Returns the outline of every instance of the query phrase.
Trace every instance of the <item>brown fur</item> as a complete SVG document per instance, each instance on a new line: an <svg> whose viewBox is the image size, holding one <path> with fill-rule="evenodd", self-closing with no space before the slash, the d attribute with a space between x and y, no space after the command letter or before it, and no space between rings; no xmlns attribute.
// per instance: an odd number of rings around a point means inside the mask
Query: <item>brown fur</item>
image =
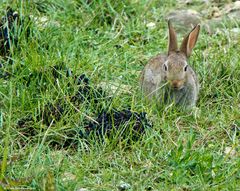
<svg viewBox="0 0 240 191"><path fill-rule="evenodd" d="M196 74L191 67L187 64L187 59L191 54L193 48L196 44L199 32L200 26L198 25L185 37L179 50L177 46L177 41L176 34L170 22L168 23L169 29L169 41L168 54L160 54L150 60L142 72L141 79L141 85L142 89L148 98L152 98L153 96L162 100L168 100L177 102L177 104L182 105L189 107L194 106L196 102L199 89L199 85ZM166 95L170 96L168 99ZM168 84L166 88L166 84Z"/></svg>

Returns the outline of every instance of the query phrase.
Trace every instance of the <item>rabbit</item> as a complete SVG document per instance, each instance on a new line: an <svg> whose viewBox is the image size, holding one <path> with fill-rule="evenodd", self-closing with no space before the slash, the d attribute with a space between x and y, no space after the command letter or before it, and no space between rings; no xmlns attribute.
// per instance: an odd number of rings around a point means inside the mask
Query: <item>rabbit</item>
<svg viewBox="0 0 240 191"><path fill-rule="evenodd" d="M157 102L164 103L173 103L178 106L182 106L185 108L191 108L195 107L198 96L199 90L199 83L196 74L192 68L188 64L188 60L195 45L197 41L200 29L200 24L196 25L188 35L184 38L182 43L180 49L178 49L176 32L172 26L170 21L168 21L169 39L168 50L167 54L162 53L152 58L148 63L143 70L141 74L141 88L143 92L149 100L153 100L154 97Z"/></svg>

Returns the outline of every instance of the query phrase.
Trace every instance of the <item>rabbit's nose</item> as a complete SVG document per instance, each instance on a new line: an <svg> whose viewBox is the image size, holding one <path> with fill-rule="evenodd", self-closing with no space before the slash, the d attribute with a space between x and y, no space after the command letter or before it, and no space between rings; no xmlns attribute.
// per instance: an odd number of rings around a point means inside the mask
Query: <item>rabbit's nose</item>
<svg viewBox="0 0 240 191"><path fill-rule="evenodd" d="M171 82L173 88L176 89L180 88L181 86L181 81L175 80L173 82L172 80L172 84Z"/></svg>

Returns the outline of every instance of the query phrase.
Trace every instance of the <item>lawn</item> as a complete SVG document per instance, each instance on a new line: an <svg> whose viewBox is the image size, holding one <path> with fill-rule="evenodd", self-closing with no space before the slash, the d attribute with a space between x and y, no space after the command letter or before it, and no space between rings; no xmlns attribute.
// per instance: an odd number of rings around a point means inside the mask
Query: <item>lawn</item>
<svg viewBox="0 0 240 191"><path fill-rule="evenodd" d="M19 14L20 22L14 24L15 30L11 30L10 48L8 52L1 50L0 85L0 169L0 190L74 190L78 191L139 190L240 190L240 62L240 19L231 19L222 13L231 1L212 1L208 3L196 0L186 4L182 1L132 0L121 1L107 0L36 0L30 1L6 0L1 2L0 13L5 16L8 5ZM189 62L196 72L201 85L199 97L196 108L185 111L170 105L147 102L141 92L139 83L140 73L150 58L161 52L166 52L168 43L167 14L178 9L190 9L199 12L201 16L201 29L198 41ZM113 127L111 133L103 135L99 132L88 134L86 128L102 121L98 119L102 112L125 111L134 113L128 125L119 125L127 131ZM132 129L140 114L145 121L141 127L141 132L134 135ZM179 41L191 29L186 27L184 31L178 29ZM239 6L228 12L239 12ZM77 95L79 87L84 94ZM180 25L175 22L176 29ZM111 113L110 119L115 114Z"/></svg>

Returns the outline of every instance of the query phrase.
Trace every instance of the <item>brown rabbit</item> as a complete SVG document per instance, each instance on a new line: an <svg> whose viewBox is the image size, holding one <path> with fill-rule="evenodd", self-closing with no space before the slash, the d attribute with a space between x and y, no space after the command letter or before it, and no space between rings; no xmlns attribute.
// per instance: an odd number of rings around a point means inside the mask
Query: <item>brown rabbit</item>
<svg viewBox="0 0 240 191"><path fill-rule="evenodd" d="M141 81L141 85L142 89L145 94L151 101L154 96L160 103L174 103L181 106L189 108L195 106L197 100L199 89L199 83L196 75L192 68L188 64L187 60L191 54L192 50L196 44L200 29L200 25L195 26L192 30L184 39L181 45L180 49L178 49L177 40L176 34L169 20L168 24L169 32L169 37L168 54L160 54L150 60L142 72Z"/></svg>

